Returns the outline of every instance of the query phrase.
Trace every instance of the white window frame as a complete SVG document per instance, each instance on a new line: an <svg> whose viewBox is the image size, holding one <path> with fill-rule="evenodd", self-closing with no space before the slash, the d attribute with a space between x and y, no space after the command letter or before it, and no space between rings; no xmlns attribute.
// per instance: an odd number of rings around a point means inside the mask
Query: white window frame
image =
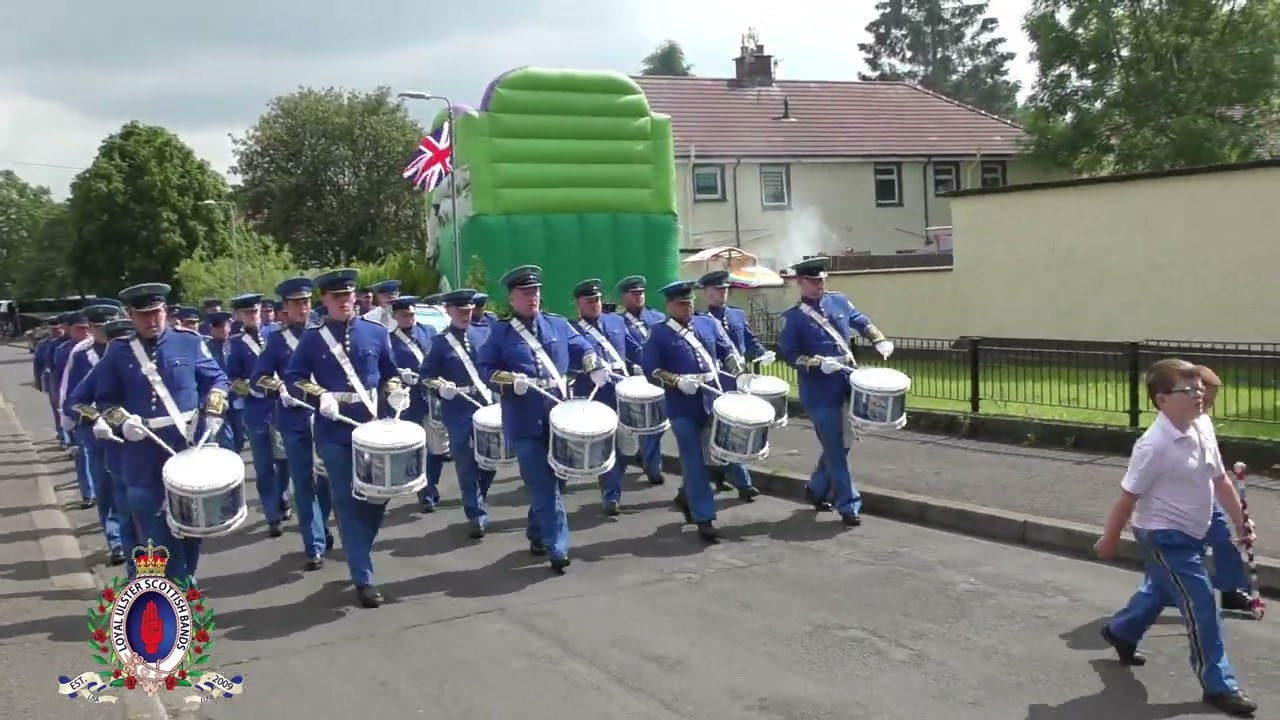
<svg viewBox="0 0 1280 720"><path fill-rule="evenodd" d="M1007 171L1007 165L1006 161L992 161L989 160L981 162L980 169L980 188L990 188L1003 187L1008 184ZM994 176L996 182L988 182L988 178Z"/></svg>
<svg viewBox="0 0 1280 720"><path fill-rule="evenodd" d="M790 209L792 201L790 183L790 166L786 164L778 164L763 164L759 166L760 188L760 196L762 208L768 210L781 210ZM769 174L773 174L779 177L785 198L783 202L770 202L766 196L765 177Z"/></svg>
<svg viewBox="0 0 1280 720"><path fill-rule="evenodd" d="M723 165L703 164L694 164L691 169L691 191L695 202L726 201L725 182L725 170ZM715 193L710 194L698 192L698 179L699 175L711 175L715 177L717 189Z"/></svg>
<svg viewBox="0 0 1280 720"><path fill-rule="evenodd" d="M901 163L874 163L873 168L873 196L876 207L904 207L903 195L902 168ZM879 193L879 183L887 180L892 180L895 188L895 196L892 200L881 199Z"/></svg>
<svg viewBox="0 0 1280 720"><path fill-rule="evenodd" d="M931 171L934 197L940 197L946 193L962 189L961 171L960 163L952 161L944 161L931 163ZM951 185L950 189L944 190L939 190L939 182L949 180Z"/></svg>

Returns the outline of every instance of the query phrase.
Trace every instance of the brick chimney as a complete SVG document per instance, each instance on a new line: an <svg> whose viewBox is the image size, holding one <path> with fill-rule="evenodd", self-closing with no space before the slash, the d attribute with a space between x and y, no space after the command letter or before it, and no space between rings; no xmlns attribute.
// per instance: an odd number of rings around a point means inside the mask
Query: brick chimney
<svg viewBox="0 0 1280 720"><path fill-rule="evenodd" d="M772 56L765 53L765 48L752 28L742 37L740 51L740 55L735 59L736 83L739 87L771 87L774 82L774 61Z"/></svg>

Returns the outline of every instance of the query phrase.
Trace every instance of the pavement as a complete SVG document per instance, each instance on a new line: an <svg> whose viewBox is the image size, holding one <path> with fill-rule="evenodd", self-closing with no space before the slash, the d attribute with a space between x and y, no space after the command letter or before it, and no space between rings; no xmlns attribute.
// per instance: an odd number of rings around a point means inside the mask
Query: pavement
<svg viewBox="0 0 1280 720"><path fill-rule="evenodd" d="M579 484L568 497L575 564L559 578L525 552L523 491L515 478L501 478L493 491L494 532L480 544L467 539L456 501L427 516L406 503L393 506L374 553L381 585L391 602L377 611L354 608L340 549L321 572L302 573L297 532L270 540L257 513L233 536L207 541L200 581L218 622L211 666L226 675L243 674L246 692L232 700L192 707L166 695L163 709L130 698L125 707L97 708L56 695L56 676L91 670L84 615L106 570L94 512L77 509L65 454L50 446L52 428L44 402L30 386L26 351L2 347L0 356L0 512L0 701L4 717L346 718L354 715L472 720L515 716L559 720L575 710L595 719L722 718L808 720L875 718L879 720L1144 720L1211 717L1188 670L1185 635L1173 614L1161 620L1143 645L1152 658L1144 669L1119 666L1097 636L1097 627L1131 592L1138 578L1131 570L877 517L853 531L786 498L764 497L752 504L721 498L722 544L704 547L668 506L675 487L629 481L622 518L604 518L594 489ZM866 440L855 450L855 467L867 487L894 478L933 485L901 485L900 495L952 487L981 503L976 486L1017 488L1005 474L1019 467L1023 484L1064 485L1092 472L1115 487L1117 468L1036 456L904 435ZM1265 711L1280 707L1280 625L1229 616L1225 622L1238 674ZM772 467L809 468L802 426L777 432ZM1024 508L1042 513L1064 503L1064 494ZM443 494L456 498L455 482L447 472Z"/></svg>

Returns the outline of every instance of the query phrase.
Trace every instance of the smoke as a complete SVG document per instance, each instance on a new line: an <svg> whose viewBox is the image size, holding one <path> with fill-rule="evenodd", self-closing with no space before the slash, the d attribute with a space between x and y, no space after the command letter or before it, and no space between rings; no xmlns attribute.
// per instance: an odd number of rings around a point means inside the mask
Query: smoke
<svg viewBox="0 0 1280 720"><path fill-rule="evenodd" d="M749 250L758 256L762 264L776 270L793 263L808 255L828 254L835 251L836 237L823 223L819 211L811 207L804 207L786 213L787 220L784 229L752 242Z"/></svg>

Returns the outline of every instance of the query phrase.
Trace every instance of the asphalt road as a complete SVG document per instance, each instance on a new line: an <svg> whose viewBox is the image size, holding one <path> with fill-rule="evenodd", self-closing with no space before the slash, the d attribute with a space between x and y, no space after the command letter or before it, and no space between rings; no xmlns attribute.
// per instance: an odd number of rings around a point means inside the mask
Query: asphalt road
<svg viewBox="0 0 1280 720"><path fill-rule="evenodd" d="M494 489L495 532L479 544L466 539L456 503L431 516L404 505L393 507L374 554L382 587L392 602L378 610L355 609L340 551L320 573L302 573L296 530L269 540L258 515L236 535L207 542L200 575L218 623L212 668L246 678L240 698L198 708L169 703L177 717L385 718L562 718L575 711L594 720L675 718L944 720L1143 720L1210 717L1187 667L1186 639L1173 616L1157 626L1146 644L1152 662L1133 672L1116 664L1097 636L1098 623L1126 599L1138 579L1133 572L873 518L858 530L842 531L830 517L772 497L747 505L722 499L723 544L705 548L667 507L674 487L636 489L623 496L628 512L615 522L601 516L595 491L581 486L570 495L574 566L557 578L525 552L523 491L508 477ZM74 565L44 560L25 492L43 462L65 486L68 464L53 450L34 455L17 430L0 422L0 533L0 656L2 717L112 717L55 695L55 676L90 670L84 613L93 590L58 589L74 577ZM1280 708L1280 629L1275 622L1229 619L1227 633L1238 673L1265 710ZM40 398L28 387L24 352L0 348L0 390L37 442L52 436ZM89 530L80 537L98 567L101 537ZM92 511L69 510L73 526L89 526ZM457 496L447 475L445 497Z"/></svg>

